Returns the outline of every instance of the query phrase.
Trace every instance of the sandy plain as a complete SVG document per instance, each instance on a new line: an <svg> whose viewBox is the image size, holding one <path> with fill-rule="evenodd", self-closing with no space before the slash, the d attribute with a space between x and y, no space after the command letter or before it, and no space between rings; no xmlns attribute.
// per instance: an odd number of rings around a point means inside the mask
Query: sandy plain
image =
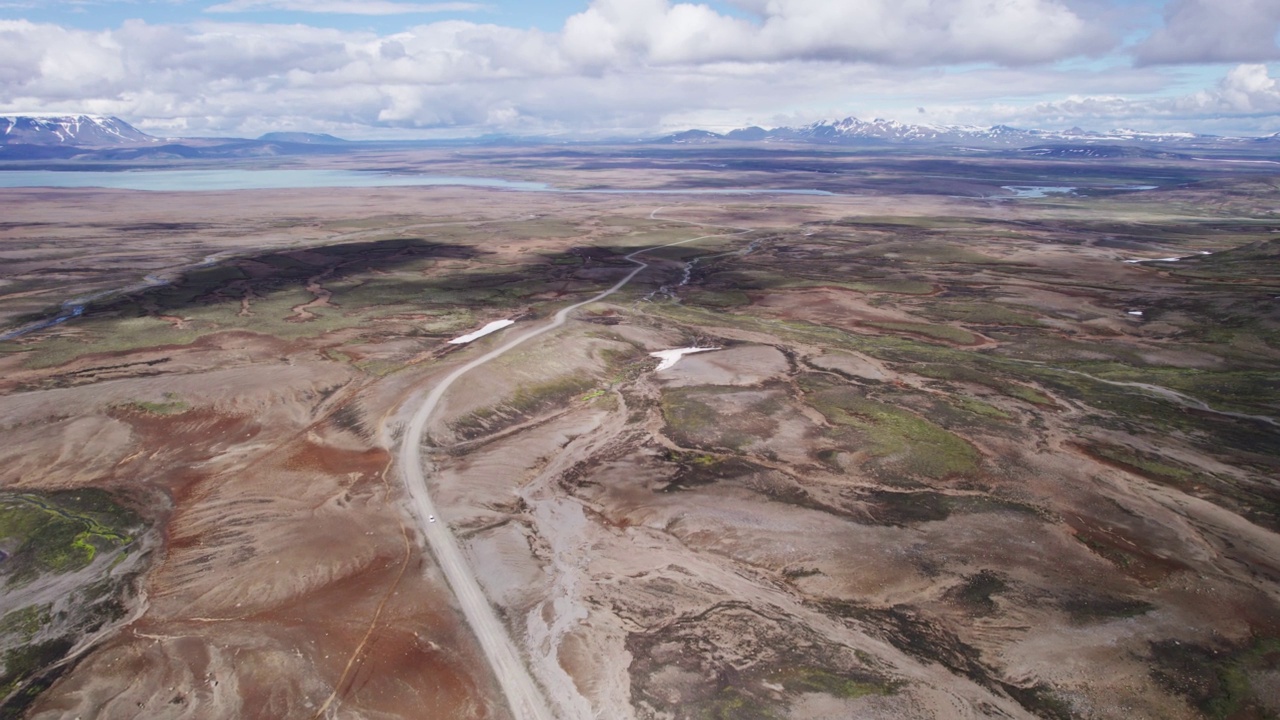
<svg viewBox="0 0 1280 720"><path fill-rule="evenodd" d="M1274 187L1252 177L1171 185L1153 192L1014 201L937 194L1008 183L1001 177L905 188L917 169L889 167L880 186L863 177L842 196L666 196L521 193L455 188L197 193L5 190L0 312L11 327L79 294L129 286L150 273L172 283L90 303L82 318L5 343L0 359L0 486L10 495L103 487L140 516L135 574L107 570L127 611L75 648L23 711L30 717L507 717L506 704L414 523L391 465L405 423L432 384L462 364L627 274L626 253L707 233L697 223L745 228L667 251L627 289L458 381L425 433L432 497L558 718L1261 717L1280 712L1280 560L1276 374L1277 348ZM667 158L605 157L593 176L556 158L485 152L399 161L453 172L650 188L725 176ZM716 345L657 374L651 351ZM814 178L790 170L732 181L802 188ZM459 348L447 340L509 316L517 325ZM1213 252L1187 264L1123 262L1173 250ZM1113 171L1131 177L1190 170L1141 165ZM1197 406L1123 382L1154 386L1197 399Z"/></svg>

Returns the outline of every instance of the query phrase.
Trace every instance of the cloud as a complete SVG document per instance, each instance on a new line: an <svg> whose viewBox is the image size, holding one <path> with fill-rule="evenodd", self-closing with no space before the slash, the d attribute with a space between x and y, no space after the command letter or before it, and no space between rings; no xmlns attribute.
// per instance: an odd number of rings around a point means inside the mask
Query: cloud
<svg viewBox="0 0 1280 720"><path fill-rule="evenodd" d="M446 2L434 3L396 2L392 0L232 0L207 7L204 12L215 13L233 13L263 11L281 11L378 16L408 14L454 12L468 12L486 9L484 4L469 2Z"/></svg>
<svg viewBox="0 0 1280 720"><path fill-rule="evenodd" d="M1134 57L1140 64L1160 64L1218 62L1254 62L1280 59L1280 48L1277 44L1277 35L1280 31L1280 3L1275 0L1173 0L1166 8L1163 26L1135 48Z"/></svg>
<svg viewBox="0 0 1280 720"><path fill-rule="evenodd" d="M1009 106L965 109L970 113L983 111L1005 122L1027 126L1054 127L1081 125L1104 129L1120 126L1133 126L1142 129L1195 129L1201 132L1233 134L1256 134L1280 131L1280 82L1271 77L1267 66L1260 64L1241 64L1231 69L1213 87L1180 96L1166 97L1134 97L1116 94L1106 95L1076 95L1021 107Z"/></svg>
<svg viewBox="0 0 1280 720"><path fill-rule="evenodd" d="M247 124L293 118L318 124L338 122L353 126L442 127L456 125L473 128L514 116L490 111L513 105L511 98L543 91L525 82L571 72L561 60L553 37L544 33L455 21L434 23L389 36L295 25L260 25L244 23L202 23L190 26L154 25L135 20L109 31L86 31L24 21L0 20L0 107L96 112L156 120L197 133L232 132Z"/></svg>
<svg viewBox="0 0 1280 720"><path fill-rule="evenodd" d="M65 7L78 12L91 12L104 6L125 5L135 8L144 6L167 5L182 5L190 0L0 0L0 10L48 10L54 7Z"/></svg>
<svg viewBox="0 0 1280 720"><path fill-rule="evenodd" d="M1280 85L1277 80L1270 77L1267 66L1260 64L1243 64L1231 70L1215 90L1193 96L1203 107L1216 109L1223 112L1248 114L1255 113L1280 113Z"/></svg>
<svg viewBox="0 0 1280 720"><path fill-rule="evenodd" d="M831 2L827 0L772 0L743 3L744 8L757 14L755 22L718 13L706 5L652 0L594 0L586 11L570 17L563 28L565 53L581 63L599 66L631 61L663 64L730 61L830 60L916 66L941 63L988 62L1009 65L1043 63L1106 49L1115 43L1108 29L1092 25L1058 0L859 0L855 2Z"/></svg>
<svg viewBox="0 0 1280 720"><path fill-rule="evenodd" d="M20 20L0 20L0 112L20 109L117 114L162 134L252 134L280 128L320 130L357 138L413 129L461 135L489 132L635 134L700 125L723 129L746 124L796 124L850 114L935 122L1104 121L1147 114L1156 122L1203 127L1219 116L1264 126L1275 103L1275 83L1265 66L1243 64L1201 95L1187 95L1177 107L1150 95L1163 92L1178 78L1175 72L1157 67L1075 70L1029 62L1031 50L1013 48L1005 34L1058 17L1076 17L1068 6L1042 0L853 0L839 5L808 0L742 0L746 13L731 17L702 5L655 0L596 0L556 33L455 20L422 24L391 34L307 26L203 21L181 26L131 21L107 30L86 30ZM1088 23L1059 27L1060 47L1033 49L1043 57L1085 52L1092 42L1079 36ZM916 38L903 28L932 4L946 16ZM971 58L972 66L946 66L940 58ZM901 41L890 50L883 34Z"/></svg>
<svg viewBox="0 0 1280 720"><path fill-rule="evenodd" d="M1202 115L1251 115L1280 113L1280 84L1270 76L1267 66L1260 64L1242 64L1230 70L1215 87L1187 95L1172 98L1134 99L1119 97L1087 97L1042 104L1040 107L1078 116L1113 117L1124 118L1162 116L1191 117Z"/></svg>

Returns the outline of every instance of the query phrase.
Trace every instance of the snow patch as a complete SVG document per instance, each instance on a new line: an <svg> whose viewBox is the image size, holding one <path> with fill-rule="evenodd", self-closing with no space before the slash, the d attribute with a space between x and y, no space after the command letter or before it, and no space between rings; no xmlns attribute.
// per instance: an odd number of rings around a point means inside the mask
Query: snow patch
<svg viewBox="0 0 1280 720"><path fill-rule="evenodd" d="M650 356L662 359L660 363L655 369L656 373L674 366L684 355L689 354L717 350L722 349L718 347L701 348L693 347L667 350L649 353Z"/></svg>
<svg viewBox="0 0 1280 720"><path fill-rule="evenodd" d="M497 331L514 324L515 320L506 319L491 322L475 332L450 340L448 344L466 344Z"/></svg>
<svg viewBox="0 0 1280 720"><path fill-rule="evenodd" d="M1077 188L1073 186L1010 185L1000 187L1013 193L1015 198L1044 198L1051 194L1073 194Z"/></svg>
<svg viewBox="0 0 1280 720"><path fill-rule="evenodd" d="M1125 260L1124 263L1133 264L1151 262L1176 262L1182 260L1182 257L1168 257L1170 258L1146 259L1135 259Z"/></svg>

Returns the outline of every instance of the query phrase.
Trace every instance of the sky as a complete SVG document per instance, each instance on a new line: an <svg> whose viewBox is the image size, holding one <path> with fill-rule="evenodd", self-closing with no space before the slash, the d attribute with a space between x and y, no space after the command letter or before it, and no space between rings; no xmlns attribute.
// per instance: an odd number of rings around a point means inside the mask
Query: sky
<svg viewBox="0 0 1280 720"><path fill-rule="evenodd" d="M687 129L793 126L850 116L922 124L1012 125L1023 128L1172 131L1258 136L1280 132L1280 0L709 0L703 3L654 0L0 0L0 113L85 113L117 116L160 136L254 136L271 131L326 132L352 139L469 137L490 134L569 137L639 137Z"/></svg>

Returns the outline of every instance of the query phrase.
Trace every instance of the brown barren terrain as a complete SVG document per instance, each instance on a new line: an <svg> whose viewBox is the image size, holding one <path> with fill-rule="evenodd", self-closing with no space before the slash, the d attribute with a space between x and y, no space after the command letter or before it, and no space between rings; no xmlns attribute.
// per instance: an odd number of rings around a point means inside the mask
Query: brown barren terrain
<svg viewBox="0 0 1280 720"><path fill-rule="evenodd" d="M557 718L1268 718L1280 713L1280 315L1275 181L1204 166L1117 164L1111 185L1177 175L1153 192L1095 192L1041 199L994 199L1007 168L994 161L968 172L974 197L948 197L888 158L880 186L856 173L873 161L851 155L840 195L654 195L530 193L449 187L165 193L83 190L4 190L0 316L10 329L57 313L63 301L106 291L73 320L0 343L0 504L8 588L0 624L8 706L27 717L508 718L508 706L410 510L393 461L407 422L430 389L450 372L625 277L632 251L714 234L642 256L651 265L616 295L574 311L567 323L467 373L448 390L422 437L432 501ZM399 158L407 170L435 161L434 172L646 189L707 180L617 152L617 166L587 172L543 151L473 151ZM96 620L58 619L59 600L93 588L120 608ZM816 187L803 172L723 172L717 186ZM504 317L517 325L465 346L446 341ZM658 373L651 351L714 346ZM1007 161L1021 173L1086 174L1072 162L1044 168ZM56 536L40 523L73 522L86 529ZM105 490L100 505L59 492Z"/></svg>

